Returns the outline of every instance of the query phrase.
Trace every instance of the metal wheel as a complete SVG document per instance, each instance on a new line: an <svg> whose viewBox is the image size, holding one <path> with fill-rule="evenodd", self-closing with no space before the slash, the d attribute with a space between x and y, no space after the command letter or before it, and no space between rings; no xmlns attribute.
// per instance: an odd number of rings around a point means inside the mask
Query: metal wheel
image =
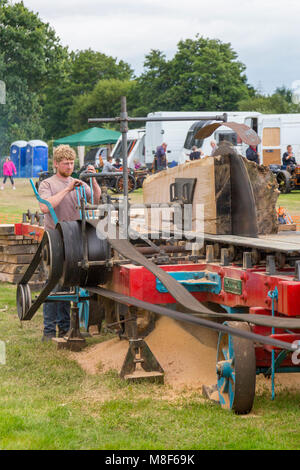
<svg viewBox="0 0 300 470"><path fill-rule="evenodd" d="M293 188L293 186L291 176L289 172L285 170L281 170L277 175L277 184L278 182L280 192L286 194L290 192Z"/></svg>
<svg viewBox="0 0 300 470"><path fill-rule="evenodd" d="M255 395L256 373L256 363L255 350L253 342L236 336L232 336L225 333L220 333L219 338L217 352L217 362L216 366L217 374L217 389L221 406L225 408L231 409L238 414L246 414L250 412L252 408ZM224 322L229 326L250 331L250 327L247 323L233 322Z"/></svg>
<svg viewBox="0 0 300 470"><path fill-rule="evenodd" d="M118 193L122 193L124 188L123 180L123 176L116 177L115 188L117 192ZM134 177L132 175L128 174L128 192L131 192L135 190L136 186L136 181Z"/></svg>
<svg viewBox="0 0 300 470"><path fill-rule="evenodd" d="M32 303L30 287L28 284L18 284L17 289L17 310L18 316L20 320L23 320L25 314L29 309L30 308Z"/></svg>

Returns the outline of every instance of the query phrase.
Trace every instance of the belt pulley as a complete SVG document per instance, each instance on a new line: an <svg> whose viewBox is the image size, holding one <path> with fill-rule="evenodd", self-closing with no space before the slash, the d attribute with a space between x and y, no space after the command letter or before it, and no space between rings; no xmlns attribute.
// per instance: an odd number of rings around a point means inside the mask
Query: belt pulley
<svg viewBox="0 0 300 470"><path fill-rule="evenodd" d="M93 226L87 223L85 229L85 237L83 241L81 226L81 221L73 221L69 222L60 222L54 230L45 231L43 238L31 263L24 274L17 287L17 309L20 320L31 320L38 309L47 298L58 283L65 287L72 287L77 286L84 287L88 285L96 286L95 285L106 283L109 273L103 264L99 266L92 265L85 269L81 264L84 250L83 244L87 242L87 252L89 261L103 261L110 258L110 250L109 243L105 240L99 239ZM43 289L35 301L32 302L29 282L33 276L40 263L43 263L47 273L47 281Z"/></svg>
<svg viewBox="0 0 300 470"><path fill-rule="evenodd" d="M44 233L42 240L31 263L24 274L17 287L17 310L19 318L23 321L27 320L31 320L33 316L48 296L59 281L62 273L63 263L63 243L60 233L56 230L49 230ZM48 279L46 284L36 300L32 304L29 282L41 262L43 262L48 274Z"/></svg>

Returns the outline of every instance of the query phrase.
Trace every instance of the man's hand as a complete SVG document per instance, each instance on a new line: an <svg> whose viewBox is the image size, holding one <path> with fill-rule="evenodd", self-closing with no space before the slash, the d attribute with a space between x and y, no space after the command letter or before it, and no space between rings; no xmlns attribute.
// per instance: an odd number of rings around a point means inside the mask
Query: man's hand
<svg viewBox="0 0 300 470"><path fill-rule="evenodd" d="M82 185L82 181L78 179L73 179L69 185L68 184L67 190L70 192L74 190L76 186L77 187Z"/></svg>
<svg viewBox="0 0 300 470"><path fill-rule="evenodd" d="M96 171L93 165L88 165L87 169L85 170L92 173L96 173Z"/></svg>

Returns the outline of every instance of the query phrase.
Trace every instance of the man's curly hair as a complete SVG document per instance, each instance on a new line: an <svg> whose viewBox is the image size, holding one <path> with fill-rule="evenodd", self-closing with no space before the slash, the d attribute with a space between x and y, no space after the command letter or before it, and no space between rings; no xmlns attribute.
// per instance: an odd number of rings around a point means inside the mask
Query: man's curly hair
<svg viewBox="0 0 300 470"><path fill-rule="evenodd" d="M53 158L57 163L59 163L64 159L71 160L75 160L76 156L74 149L73 149L68 145L60 145L54 149Z"/></svg>

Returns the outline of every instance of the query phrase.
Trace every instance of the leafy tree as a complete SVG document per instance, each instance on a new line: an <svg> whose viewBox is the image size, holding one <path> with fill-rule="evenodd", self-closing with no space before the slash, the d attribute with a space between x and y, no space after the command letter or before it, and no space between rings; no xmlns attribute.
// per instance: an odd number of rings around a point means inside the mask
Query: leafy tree
<svg viewBox="0 0 300 470"><path fill-rule="evenodd" d="M131 79L133 75L133 71L128 64L121 60L118 64L117 59L106 55L102 53L88 49L86 50L82 50L71 53L71 57L72 67L70 77L71 82L77 87L77 94L81 94L92 90L99 80L112 79L126 80Z"/></svg>
<svg viewBox="0 0 300 470"><path fill-rule="evenodd" d="M292 101L292 91L284 87L278 87L272 95L262 95L258 93L251 98L241 100L238 104L238 109L241 111L255 111L260 112L266 114L275 114L296 113L300 113L300 105L294 104Z"/></svg>
<svg viewBox="0 0 300 470"><path fill-rule="evenodd" d="M0 11L0 49L2 56L0 63L0 77L6 82L7 97L6 104L0 107L0 131L2 136L1 147L1 152L7 152L12 141L16 139L24 139L43 138L44 132L41 120L42 116L41 95L47 83L57 80L60 69L59 57L66 52L53 31L48 24L42 22L38 15L27 9L22 2L14 4L2 0Z"/></svg>
<svg viewBox="0 0 300 470"><path fill-rule="evenodd" d="M72 131L75 132L79 131L88 126L88 118L97 117L115 117L120 115L120 104L121 96L127 96L127 105L129 114L135 105L135 91L136 85L135 81L129 80L108 79L106 80L100 80L91 92L79 96L74 99L74 103L69 112L69 119L72 120L73 126ZM105 127L103 124L101 127Z"/></svg>
<svg viewBox="0 0 300 470"><path fill-rule="evenodd" d="M237 59L237 55L229 43L223 43L218 40L206 39L197 35L195 40L189 39L180 41L174 57L168 62L162 52L152 50L146 58L144 72L138 79L140 101L148 112L159 109L178 110L236 110L237 102L248 97L252 93L252 89L247 83L245 72L245 66Z"/></svg>
<svg viewBox="0 0 300 470"><path fill-rule="evenodd" d="M74 102L81 96L92 91L100 80L116 79L119 80L128 80L132 77L133 72L129 65L123 61L117 63L117 59L106 55L102 53L89 49L80 51L71 52L67 58L60 57L59 62L61 66L62 75L60 79L47 84L44 103L43 121L46 131L47 138L53 137L57 138L72 132L78 125L73 122L74 117L71 111ZM87 122L82 125L86 126Z"/></svg>

